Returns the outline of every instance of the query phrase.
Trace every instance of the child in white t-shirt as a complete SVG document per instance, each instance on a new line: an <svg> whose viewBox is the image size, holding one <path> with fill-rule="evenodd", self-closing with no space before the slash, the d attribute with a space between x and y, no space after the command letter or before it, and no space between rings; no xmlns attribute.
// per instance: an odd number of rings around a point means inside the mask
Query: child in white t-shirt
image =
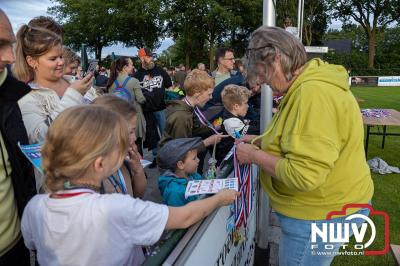
<svg viewBox="0 0 400 266"><path fill-rule="evenodd" d="M42 151L42 165L45 175L45 188L50 194L35 195L26 207L20 224L25 244L31 250L36 250L39 265L140 265L144 259L142 254L137 255L137 245L153 245L160 237L164 229L186 228L208 215L217 207L231 203L237 195L236 191L225 190L209 198L189 203L183 207L176 208L144 201L120 194L98 194L101 182L120 168L128 149L128 129L125 119L116 113L97 106L79 106L68 109L59 115L49 129Z"/></svg>

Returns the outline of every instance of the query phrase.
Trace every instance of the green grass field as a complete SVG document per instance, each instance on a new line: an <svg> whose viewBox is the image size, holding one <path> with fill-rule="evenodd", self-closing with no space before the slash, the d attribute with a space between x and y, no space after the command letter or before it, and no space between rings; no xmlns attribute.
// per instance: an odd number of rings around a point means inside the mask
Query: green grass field
<svg viewBox="0 0 400 266"><path fill-rule="evenodd" d="M375 190L373 200L373 205L374 209L384 211L388 213L390 217L390 243L400 245L400 174L393 174L381 175L372 173ZM385 88L379 87L356 87L351 90L360 101L360 108L383 108L400 110L400 87L389 87ZM400 136L386 136L385 148L381 150L381 144L382 136L374 136L370 135L369 148L367 158L368 160L376 156L380 157L390 165L400 167ZM353 266L364 265L396 265L391 253L390 252L384 256L336 256L332 264L333 266L349 265ZM372 218L377 228L377 235L375 243L373 246L376 249L382 249L384 245L384 234L383 230L384 222L382 218ZM400 127L388 127L386 132L395 132L400 133ZM370 130L375 131L380 130L382 133L382 128L375 127Z"/></svg>

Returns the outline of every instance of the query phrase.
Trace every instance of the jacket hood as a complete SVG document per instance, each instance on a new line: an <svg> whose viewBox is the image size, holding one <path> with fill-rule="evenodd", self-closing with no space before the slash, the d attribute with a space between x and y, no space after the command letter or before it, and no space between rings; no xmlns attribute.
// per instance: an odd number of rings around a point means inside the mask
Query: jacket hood
<svg viewBox="0 0 400 266"><path fill-rule="evenodd" d="M162 191L164 191L168 185L172 182L174 182L180 184L186 185L188 181L186 178L181 178L176 175L176 174L169 170L166 170L159 178L158 183L159 189Z"/></svg>
<svg viewBox="0 0 400 266"><path fill-rule="evenodd" d="M339 88L346 91L350 89L348 81L348 74L346 70L343 66L338 65L330 64L320 59L311 59L305 66L304 70L294 82L292 85L290 90L293 90L300 86L303 83L309 81L318 81L332 84L335 88Z"/></svg>

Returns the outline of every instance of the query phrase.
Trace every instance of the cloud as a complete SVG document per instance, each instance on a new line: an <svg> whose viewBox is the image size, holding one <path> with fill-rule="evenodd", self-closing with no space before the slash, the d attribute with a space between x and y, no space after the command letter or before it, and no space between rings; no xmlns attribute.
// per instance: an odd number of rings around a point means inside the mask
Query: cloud
<svg viewBox="0 0 400 266"><path fill-rule="evenodd" d="M28 1L18 0L10 1L4 0L0 0L2 10L6 13L10 20L14 31L16 32L21 25L29 22L33 18L37 16L42 16L40 15L48 16L47 12L47 8L53 4L48 0L32 0Z"/></svg>
<svg viewBox="0 0 400 266"><path fill-rule="evenodd" d="M111 55L112 52L117 55L134 56L138 55L137 54L137 50L139 50L135 47L126 47L122 44L116 44L118 45L113 45L102 49L102 56L103 58L107 56L107 55ZM167 38L162 41L161 45L155 52L158 54L167 49L172 45L174 44L174 42L171 38Z"/></svg>
<svg viewBox="0 0 400 266"><path fill-rule="evenodd" d="M7 0L0 0L0 5L9 18L11 22L14 32L17 32L20 26L29 22L33 18L39 16L50 16L47 13L47 8L55 5L49 0L15 0L11 1ZM119 55L127 55L132 56L137 54L137 48L133 47L125 47L121 44L118 44L103 48L102 53L102 57L105 57L113 52ZM168 39L163 40L160 47L156 52L159 53L166 49L170 46L174 44L173 40L170 38L166 38Z"/></svg>

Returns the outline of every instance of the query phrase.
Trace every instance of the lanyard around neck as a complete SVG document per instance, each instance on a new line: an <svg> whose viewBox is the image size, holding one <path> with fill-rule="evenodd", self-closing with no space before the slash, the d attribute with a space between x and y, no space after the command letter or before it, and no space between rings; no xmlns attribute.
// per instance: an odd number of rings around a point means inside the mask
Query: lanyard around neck
<svg viewBox="0 0 400 266"><path fill-rule="evenodd" d="M108 178L108 179L110 182L114 187L114 192L117 192L117 189L116 189L118 186L123 194L127 194L128 193L126 184L124 178L120 169L117 172L118 179L115 179L115 177L113 175Z"/></svg>
<svg viewBox="0 0 400 266"><path fill-rule="evenodd" d="M91 189L86 188L82 188L76 187L78 188L72 188L70 189L57 192L51 194L51 196L56 196L52 198L68 198L81 195L84 194L91 194L95 193L95 191Z"/></svg>
<svg viewBox="0 0 400 266"><path fill-rule="evenodd" d="M193 106L186 97L183 99L185 103L194 109L195 114L199 120L201 124L209 128L214 131L215 134L220 134L214 127L206 118L199 108L197 106Z"/></svg>

